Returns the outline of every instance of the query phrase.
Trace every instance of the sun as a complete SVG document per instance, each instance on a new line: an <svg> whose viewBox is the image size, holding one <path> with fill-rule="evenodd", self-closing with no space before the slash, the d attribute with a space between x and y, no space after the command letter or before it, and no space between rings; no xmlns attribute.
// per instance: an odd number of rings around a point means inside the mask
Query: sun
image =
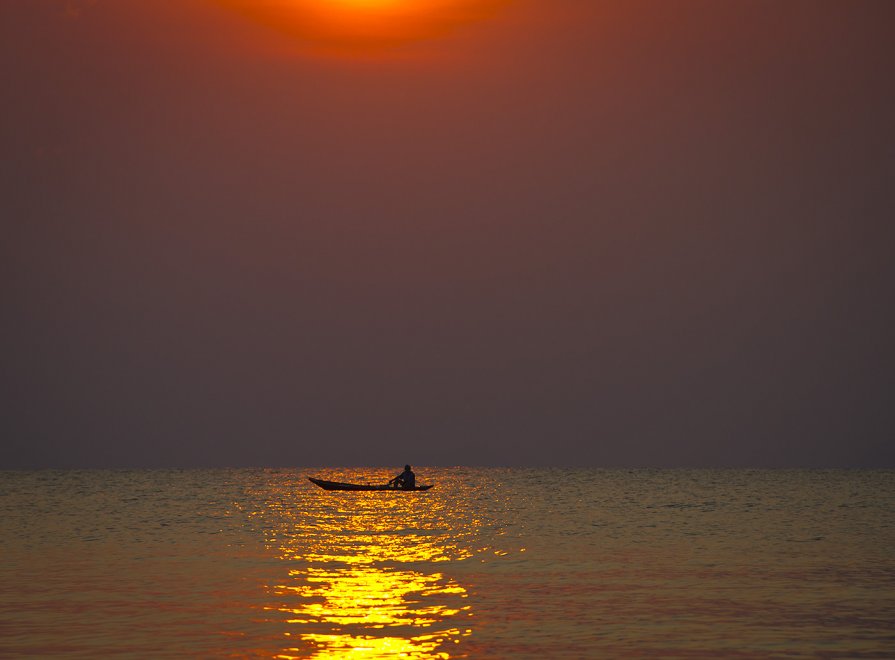
<svg viewBox="0 0 895 660"><path fill-rule="evenodd" d="M439 36L460 26L486 18L509 0L218 0L221 4L237 10L252 19L291 36L318 51L335 52L369 52L387 50L406 44Z"/></svg>
<svg viewBox="0 0 895 660"><path fill-rule="evenodd" d="M331 0L330 5L340 5L347 8L354 9L379 9L402 4L406 4L407 0Z"/></svg>

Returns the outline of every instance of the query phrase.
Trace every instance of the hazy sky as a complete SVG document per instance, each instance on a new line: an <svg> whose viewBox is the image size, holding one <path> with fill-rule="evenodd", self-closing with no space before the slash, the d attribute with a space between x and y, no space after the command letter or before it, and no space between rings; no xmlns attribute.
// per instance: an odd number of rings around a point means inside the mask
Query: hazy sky
<svg viewBox="0 0 895 660"><path fill-rule="evenodd" d="M1 0L0 5L0 218L0 407L1 467L392 465L745 466L895 466L895 2L848 0L269 0Z"/></svg>

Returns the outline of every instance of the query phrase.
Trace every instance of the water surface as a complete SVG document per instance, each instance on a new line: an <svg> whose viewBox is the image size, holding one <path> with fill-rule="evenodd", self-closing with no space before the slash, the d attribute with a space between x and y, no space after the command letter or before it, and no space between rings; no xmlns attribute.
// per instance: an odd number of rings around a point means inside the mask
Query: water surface
<svg viewBox="0 0 895 660"><path fill-rule="evenodd" d="M0 473L0 655L336 658L564 658L637 656L694 657L895 657L895 471L507 470L421 468L417 480L436 484L432 491L413 493L343 493L322 491L306 481L307 473L345 481L378 483L393 475L381 469L152 471L48 471Z"/></svg>

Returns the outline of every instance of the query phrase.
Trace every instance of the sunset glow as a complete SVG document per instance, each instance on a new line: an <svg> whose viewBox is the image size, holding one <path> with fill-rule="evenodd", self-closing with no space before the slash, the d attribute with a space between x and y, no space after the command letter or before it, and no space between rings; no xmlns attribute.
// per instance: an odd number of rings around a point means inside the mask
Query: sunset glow
<svg viewBox="0 0 895 660"><path fill-rule="evenodd" d="M505 4L506 0L430 0L426 2L413 2L409 0L218 0L224 5L237 10L254 20L295 38L318 52L343 53L380 51L442 35L462 25L472 23L490 16L499 5Z"/></svg>
<svg viewBox="0 0 895 660"><path fill-rule="evenodd" d="M572 660L598 658L895 658L895 120L895 0L0 0L1 80L0 395L0 658L251 658L283 660Z"/></svg>

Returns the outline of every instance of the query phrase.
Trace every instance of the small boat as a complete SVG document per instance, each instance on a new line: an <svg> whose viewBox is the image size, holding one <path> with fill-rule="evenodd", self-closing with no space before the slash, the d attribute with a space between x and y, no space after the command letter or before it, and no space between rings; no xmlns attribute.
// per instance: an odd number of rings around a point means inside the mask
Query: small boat
<svg viewBox="0 0 895 660"><path fill-rule="evenodd" d="M424 491L433 487L433 485L421 485L417 486L412 489L406 489L389 485L363 485L337 482L308 477L309 480L316 485L326 490L351 491L386 491L397 492L418 491Z"/></svg>

